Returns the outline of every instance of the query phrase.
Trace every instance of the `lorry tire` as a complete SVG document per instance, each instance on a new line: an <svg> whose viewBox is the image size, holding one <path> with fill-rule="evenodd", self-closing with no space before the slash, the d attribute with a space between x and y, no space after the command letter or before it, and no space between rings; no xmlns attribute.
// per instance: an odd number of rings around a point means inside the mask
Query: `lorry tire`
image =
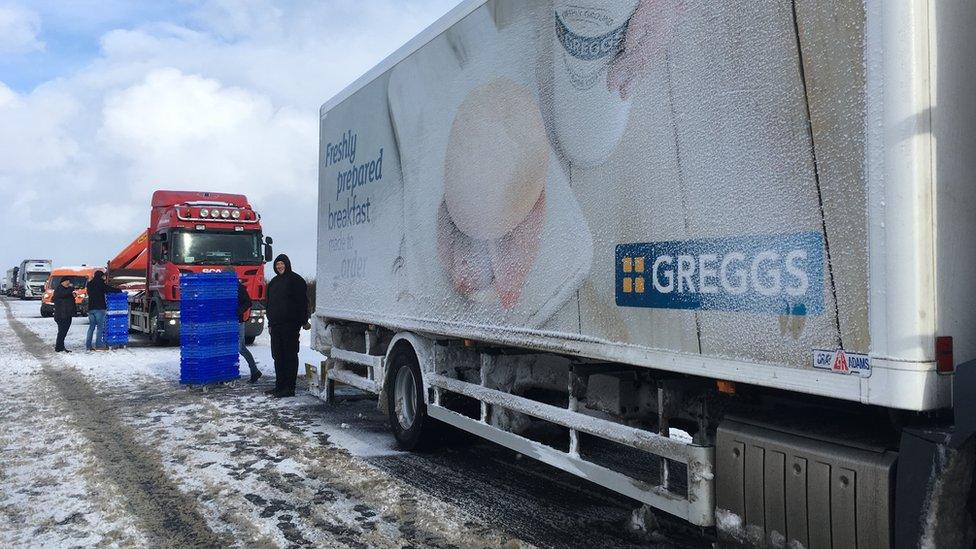
<svg viewBox="0 0 976 549"><path fill-rule="evenodd" d="M150 341L153 346L162 346L167 344L167 339L159 332L159 307L153 306L150 311L149 324L149 331Z"/></svg>
<svg viewBox="0 0 976 549"><path fill-rule="evenodd" d="M399 448L406 450L413 450L429 447L435 428L434 421L428 417L423 394L422 375L416 358L412 352L397 352L392 360L388 379L387 402L389 424Z"/></svg>
<svg viewBox="0 0 976 549"><path fill-rule="evenodd" d="M245 345L250 345L254 344L255 341L257 336L245 336Z"/></svg>

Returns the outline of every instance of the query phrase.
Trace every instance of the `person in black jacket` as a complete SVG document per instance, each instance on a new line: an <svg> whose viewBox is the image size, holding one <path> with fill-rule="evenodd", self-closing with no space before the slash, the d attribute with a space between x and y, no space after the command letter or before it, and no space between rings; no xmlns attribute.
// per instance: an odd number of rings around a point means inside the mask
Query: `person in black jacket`
<svg viewBox="0 0 976 549"><path fill-rule="evenodd" d="M86 340L86 350L106 350L105 335L107 306L105 297L106 293L120 293L121 290L106 284L104 280L104 272L96 271L91 280L87 282L86 287L88 299L88 317L89 323ZM95 341L93 347L93 332L95 336Z"/></svg>
<svg viewBox="0 0 976 549"><path fill-rule="evenodd" d="M308 319L310 314L307 293L307 284L301 276L293 272L289 258L284 253L275 259L274 268L277 275L268 283L266 312L276 375L276 388L266 392L276 398L290 397L294 396L298 368L299 336L301 328L310 329Z"/></svg>
<svg viewBox="0 0 976 549"><path fill-rule="evenodd" d="M64 277L54 291L53 297L54 309L54 320L56 321L58 328L57 338L55 348L55 352L70 352L65 348L64 341L76 312L75 295L72 282L68 277Z"/></svg>
<svg viewBox="0 0 976 549"><path fill-rule="evenodd" d="M245 333L246 323L250 317L250 311L253 304L246 287L244 279L239 279L237 307L237 313L239 324L239 354L245 358L250 370L250 383L256 383L262 374L257 367L254 359L249 349L247 349L245 341Z"/></svg>

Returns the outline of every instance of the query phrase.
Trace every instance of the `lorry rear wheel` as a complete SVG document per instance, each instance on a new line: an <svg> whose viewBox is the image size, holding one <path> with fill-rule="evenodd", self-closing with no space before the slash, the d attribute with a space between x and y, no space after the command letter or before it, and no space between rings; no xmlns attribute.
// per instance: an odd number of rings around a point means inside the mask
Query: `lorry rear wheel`
<svg viewBox="0 0 976 549"><path fill-rule="evenodd" d="M386 392L387 398L389 423L399 448L406 450L413 450L428 446L431 440L434 423L427 415L427 411L423 396L422 374L416 359L411 352L400 352L395 355L391 365L389 388Z"/></svg>
<svg viewBox="0 0 976 549"><path fill-rule="evenodd" d="M255 342L256 338L256 336L245 336L245 344L247 345L251 345Z"/></svg>

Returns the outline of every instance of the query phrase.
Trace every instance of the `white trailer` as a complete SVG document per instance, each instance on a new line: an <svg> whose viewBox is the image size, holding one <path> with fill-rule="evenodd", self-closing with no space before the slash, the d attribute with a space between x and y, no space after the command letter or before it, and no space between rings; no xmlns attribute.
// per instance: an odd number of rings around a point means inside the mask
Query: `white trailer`
<svg viewBox="0 0 976 549"><path fill-rule="evenodd" d="M11 295L12 289L16 286L17 273L18 267L14 267L7 270L5 274L4 278L2 282L2 288L0 288L0 293L7 296Z"/></svg>
<svg viewBox="0 0 976 549"><path fill-rule="evenodd" d="M25 259L20 264L17 274L18 279L17 286L18 297L22 299L42 299L44 291L44 286L52 270L52 261L49 259Z"/></svg>
<svg viewBox="0 0 976 549"><path fill-rule="evenodd" d="M964 543L974 530L964 501L972 482L973 441L967 419L976 357L976 186L969 180L976 163L976 99L971 61L976 51L976 3L949 1L678 2L642 0L467 0L323 106L320 115L318 256L315 347L330 358L308 368L311 389L332 401L336 382L379 394L399 445L412 449L441 421L497 442L742 543L775 546L885 547Z"/></svg>

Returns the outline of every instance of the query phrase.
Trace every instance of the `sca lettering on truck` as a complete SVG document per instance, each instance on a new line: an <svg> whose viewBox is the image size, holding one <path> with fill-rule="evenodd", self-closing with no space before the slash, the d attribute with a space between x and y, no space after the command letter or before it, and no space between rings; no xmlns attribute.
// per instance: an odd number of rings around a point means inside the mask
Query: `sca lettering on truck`
<svg viewBox="0 0 976 549"><path fill-rule="evenodd" d="M673 309L714 310L775 314L822 314L824 309L824 248L822 235L818 232L624 244L616 247L616 302L618 306Z"/></svg>

